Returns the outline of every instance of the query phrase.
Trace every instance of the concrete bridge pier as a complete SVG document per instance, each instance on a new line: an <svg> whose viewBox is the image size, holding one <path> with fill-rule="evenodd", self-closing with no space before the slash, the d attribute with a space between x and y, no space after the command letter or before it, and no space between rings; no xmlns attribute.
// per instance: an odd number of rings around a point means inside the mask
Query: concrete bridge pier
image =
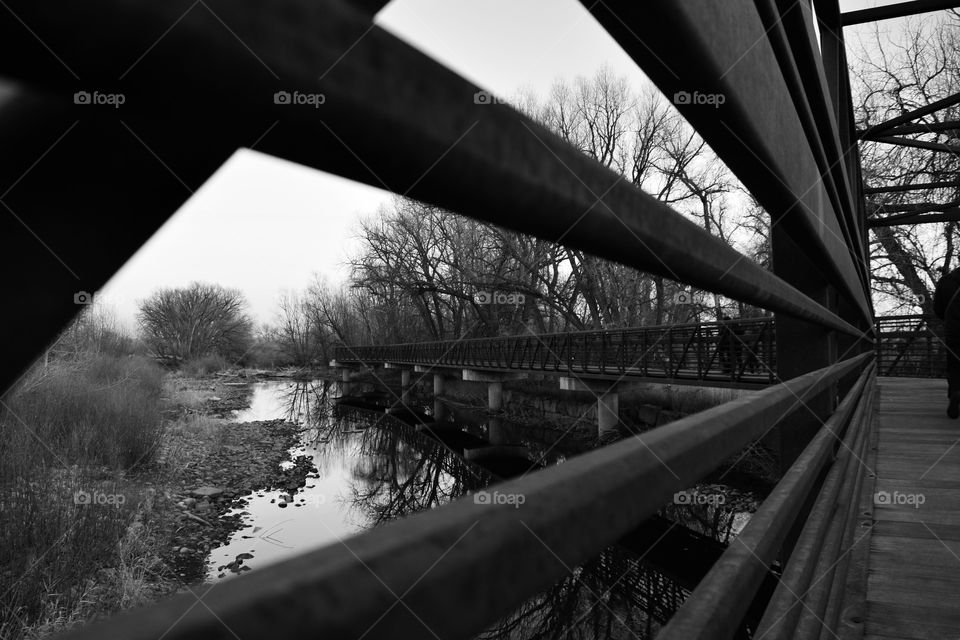
<svg viewBox="0 0 960 640"><path fill-rule="evenodd" d="M355 389L355 382L353 381L356 374L354 371L345 367L341 369L341 382L340 386L341 396L344 397L352 395Z"/></svg>
<svg viewBox="0 0 960 640"><path fill-rule="evenodd" d="M500 411L503 407L503 381L510 379L518 379L525 378L526 374L503 372L480 371L464 369L462 375L464 381L486 382L488 386L488 409L491 411Z"/></svg>
<svg viewBox="0 0 960 640"><path fill-rule="evenodd" d="M400 365L388 362L384 362L384 367L387 369L401 369L401 391L400 398L401 402L405 404L410 401L411 391L411 369L407 366Z"/></svg>
<svg viewBox="0 0 960 640"><path fill-rule="evenodd" d="M439 422L447 421L449 415L449 411L447 405L442 402L440 398L444 391L444 376L434 368L418 365L413 369L418 373L432 373L433 379L433 393L434 397L433 410L434 419Z"/></svg>
<svg viewBox="0 0 960 640"><path fill-rule="evenodd" d="M617 391L618 382L583 380L570 377L560 377L560 390L565 391L589 391L597 395L597 411L598 437L602 437L606 433L617 429L619 422L619 395Z"/></svg>
<svg viewBox="0 0 960 640"><path fill-rule="evenodd" d="M411 381L411 370L406 368L401 370L401 402L406 404L410 401L412 388Z"/></svg>

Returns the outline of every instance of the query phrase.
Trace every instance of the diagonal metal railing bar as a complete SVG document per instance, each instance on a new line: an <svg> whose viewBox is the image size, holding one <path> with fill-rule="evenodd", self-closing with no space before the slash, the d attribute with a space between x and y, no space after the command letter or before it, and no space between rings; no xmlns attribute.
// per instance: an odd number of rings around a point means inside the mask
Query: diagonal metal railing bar
<svg viewBox="0 0 960 640"><path fill-rule="evenodd" d="M100 52L113 43L117 58L135 57L155 35L157 24L169 25L182 15L180 3L137 2L77 5L65 2L42 10L21 0L10 5L23 19L46 33L49 45L71 58L87 82L120 89L128 96L129 114L149 119L162 114L163 123L150 122L175 134L179 120L210 117L210 135L221 140L251 121L282 122L259 145L263 151L395 191L475 217L547 239L567 238L567 244L600 256L855 335L856 328L675 212L512 108L475 100L476 87L379 27L370 27L368 14L334 0L233 3L221 0L207 3L219 19L194 10L120 83ZM34 56L21 54L38 46L15 27L0 24L0 68L4 73L69 97L77 88ZM277 90L324 94L323 109L303 109L273 102ZM317 82L313 71L336 62L332 70ZM470 128L470 133L438 163L437 158ZM183 87L190 87L189 110L181 99ZM280 83L263 68L263 63L284 80ZM122 33L110 26L119 22L129 26ZM95 50L87 46L92 39L105 44ZM404 147L403 159L389 150ZM84 29L63 29L65 22Z"/></svg>

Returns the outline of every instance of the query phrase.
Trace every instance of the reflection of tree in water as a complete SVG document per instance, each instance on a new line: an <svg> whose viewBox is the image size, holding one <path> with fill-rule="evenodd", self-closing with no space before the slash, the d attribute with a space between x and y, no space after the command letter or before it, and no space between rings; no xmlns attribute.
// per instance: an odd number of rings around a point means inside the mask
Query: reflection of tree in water
<svg viewBox="0 0 960 640"><path fill-rule="evenodd" d="M694 531L701 533L721 543L728 544L748 522L752 513L756 511L760 502L754 494L723 485L700 485L693 492L702 498L702 501L693 500L685 504L668 504L661 512L663 516Z"/></svg>
<svg viewBox="0 0 960 640"><path fill-rule="evenodd" d="M480 636L486 640L576 638L588 639L609 638L652 638L681 605L688 593L661 574L645 566L636 554L619 547L610 547L541 594L527 602Z"/></svg>
<svg viewBox="0 0 960 640"><path fill-rule="evenodd" d="M354 477L359 481L353 488L355 505L368 516L374 526L387 521L444 504L462 496L469 490L481 488L494 481L488 473L468 462L436 441L418 432L414 428L391 417L339 406L336 412L354 424L363 423L366 427L353 471Z"/></svg>
<svg viewBox="0 0 960 640"><path fill-rule="evenodd" d="M390 415L339 405L328 406L327 412L311 410L313 416L325 415L325 419L309 423L318 436L318 451L344 446L361 429L360 446L348 456L354 461L352 506L363 514L363 520L373 526L450 502L464 495L469 490L478 490L496 481L492 475ZM489 640L521 638L652 638L680 606L689 593L675 582L642 563L637 553L618 546L609 548L522 606L480 636ZM718 540L726 541L734 528L734 520L746 507L726 494L724 505L703 504L671 505L664 512L672 519Z"/></svg>
<svg viewBox="0 0 960 640"><path fill-rule="evenodd" d="M302 428L301 440L313 458L313 462L321 476L327 476L331 469L345 459L351 458L357 455L347 450L354 446L352 437L360 427L355 419L349 419L338 415L332 402L334 385L329 379L316 381L299 381L291 385L282 392L279 397L285 404L284 419L299 424Z"/></svg>

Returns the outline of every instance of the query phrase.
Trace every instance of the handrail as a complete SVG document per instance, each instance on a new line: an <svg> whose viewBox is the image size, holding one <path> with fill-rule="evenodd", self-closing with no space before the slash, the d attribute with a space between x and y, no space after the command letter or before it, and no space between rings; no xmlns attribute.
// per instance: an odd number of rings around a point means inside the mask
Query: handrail
<svg viewBox="0 0 960 640"><path fill-rule="evenodd" d="M697 324L668 325L546 334L535 334L373 346L339 346L334 353L336 363L388 363L524 371L548 371L571 374L733 382L767 384L776 382L774 324L772 317Z"/></svg>
<svg viewBox="0 0 960 640"><path fill-rule="evenodd" d="M754 596L824 468L830 465L835 449L846 431L844 446L851 447L853 439L862 435L864 408L869 401L869 394L863 392L874 379L875 366L872 362L863 372L835 411L783 477L724 554L700 583L674 618L657 637L664 640L683 639L703 636L708 630L717 637L731 636L736 632ZM788 569L812 569L814 562L794 562L794 557L801 555L795 551ZM777 588L776 595L795 592L789 586ZM779 616L771 617L770 610L779 611L772 604L763 620L777 620ZM830 473L841 467L834 463ZM829 478L823 492L828 490Z"/></svg>
<svg viewBox="0 0 960 640"><path fill-rule="evenodd" d="M875 324L877 338L875 347L877 355L878 375L943 378L946 371L946 349L940 337L942 330L942 322L933 316L924 314L903 315L878 317Z"/></svg>
<svg viewBox="0 0 960 640"><path fill-rule="evenodd" d="M695 329L702 326L714 326L721 327L725 326L767 323L773 324L774 319L771 315L757 318L739 318L726 321L714 321L645 325L629 327L615 327L595 329L581 329L569 331L560 331L540 333L530 333L514 335L461 338L395 343L382 346L399 347L432 345L443 342L450 343L467 343L502 339L536 337L540 338L555 337L593 335L634 332L639 333L659 330L680 329ZM361 346L350 346L349 349L368 348L369 344ZM341 345L336 348L343 348L347 345Z"/></svg>
<svg viewBox="0 0 960 640"><path fill-rule="evenodd" d="M431 635L456 638L470 637L632 530L669 500L674 493L695 483L784 417L801 408L803 403L868 363L873 354L865 353L581 456L551 468L497 486L501 494L524 494L523 505L478 503L467 498L387 525L218 585L203 596L203 606L197 606L197 596L187 594L65 634L73 640L119 637L141 640L231 637L232 628L252 637L276 637L317 628L328 638L389 638Z"/></svg>

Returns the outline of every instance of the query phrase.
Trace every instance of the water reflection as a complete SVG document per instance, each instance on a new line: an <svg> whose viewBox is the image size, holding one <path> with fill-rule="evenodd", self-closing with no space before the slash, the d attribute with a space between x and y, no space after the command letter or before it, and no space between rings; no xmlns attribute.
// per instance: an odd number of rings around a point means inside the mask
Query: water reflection
<svg viewBox="0 0 960 640"><path fill-rule="evenodd" d="M271 382L255 384L251 407L237 415L238 420L285 419L303 426L300 443L290 454L311 456L317 471L283 508L283 491L262 491L248 499L243 511L244 528L234 534L229 543L211 553L208 566L211 581L249 567L256 568L316 548L401 517L439 506L498 481L496 475L416 428L417 418L406 423L382 411L394 398L374 388L350 384L352 406L335 402L342 392L339 382L317 380L308 382ZM717 485L698 487L694 495L715 497L665 506L661 513L676 530L652 548L620 545L608 548L483 633L482 638L651 638L680 606L694 584L748 520L758 498ZM455 423L466 433L500 443L520 443L546 464L556 464L587 449L574 447L575 439L559 440L554 432L450 407L438 412L430 397L413 407L430 422L429 412Z"/></svg>

